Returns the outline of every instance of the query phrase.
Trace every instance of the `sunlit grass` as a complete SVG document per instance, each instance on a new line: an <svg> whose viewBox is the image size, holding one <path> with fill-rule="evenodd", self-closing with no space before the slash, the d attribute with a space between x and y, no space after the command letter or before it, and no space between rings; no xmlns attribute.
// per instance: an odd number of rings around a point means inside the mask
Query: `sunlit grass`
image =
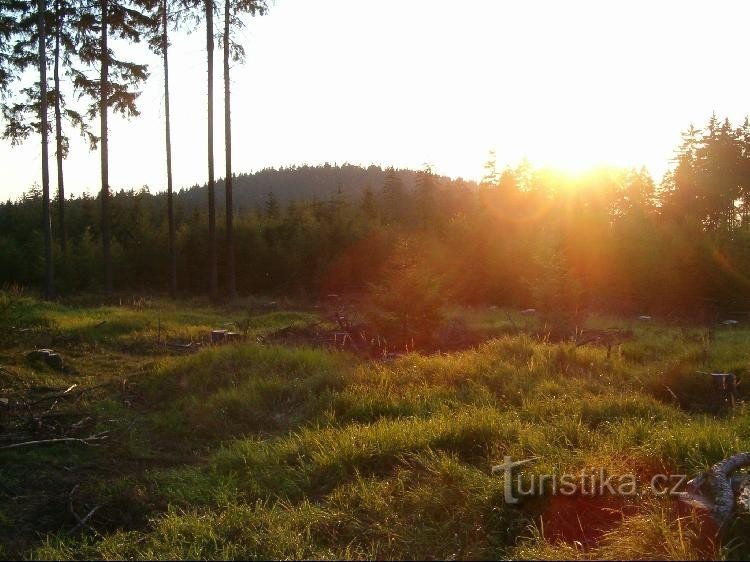
<svg viewBox="0 0 750 562"><path fill-rule="evenodd" d="M518 459L539 456L527 473L574 473L590 466L646 478L658 471L692 474L737 451L750 450L750 419L744 405L731 412L716 402L707 372L728 369L742 372L750 355L748 330L716 330L708 347L700 330L595 317L590 326L632 329L634 338L619 345L609 357L603 346L551 342L514 331L503 310L467 311L466 323L497 329L498 337L465 352L426 356L412 352L391 362L374 362L327 350L263 345L253 339L184 356L129 345L135 339L153 340L156 330L201 334L213 327L245 317L245 311L187 310L157 302L150 310L121 307L71 309L28 302L29 312L60 336L77 336L67 351L79 368L76 380L88 384L108 377L114 383L83 403L102 419L126 428L108 448L65 458L73 467L111 457L123 466L113 474L92 475L84 487L90 502L102 505L100 520L93 519L102 537L88 533L68 535L51 525L21 553L41 558L464 558L689 559L721 556L744 557L749 551L741 523L717 538L696 515L677 510L671 502L643 494L614 506L583 502L566 516L554 515L552 498L544 496L513 506L503 503L503 479L490 471L506 454ZM29 384L64 385L71 377L30 367L21 359L22 348L17 341L3 351L2 363ZM6 482L24 485L23 469L36 471L58 453L53 447L29 455L0 453L14 464L0 467ZM249 332L259 334L313 318L307 313L279 311L250 315ZM12 527L30 523L33 513L1 509L0 518ZM553 534L571 518L579 518L586 540ZM4 389L21 388L6 375ZM111 331L101 338L96 331L109 323ZM128 392L118 390L127 376Z"/></svg>

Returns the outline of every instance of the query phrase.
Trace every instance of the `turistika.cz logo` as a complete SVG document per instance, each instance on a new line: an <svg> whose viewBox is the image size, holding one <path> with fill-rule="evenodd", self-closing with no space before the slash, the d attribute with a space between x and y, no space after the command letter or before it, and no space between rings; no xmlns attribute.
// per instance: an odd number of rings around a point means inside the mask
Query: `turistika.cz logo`
<svg viewBox="0 0 750 562"><path fill-rule="evenodd" d="M571 496L575 495L586 496L602 496L606 495L635 496L645 490L635 474L629 473L618 475L609 475L604 468L585 469L576 474L522 474L519 469L536 461L539 457L515 461L509 456L504 456L503 463L492 467L492 474L502 474L504 478L504 501L509 504L515 504L519 502L520 497L545 494ZM655 474L646 484L646 489L655 495L662 496L669 495L679 497L683 495L681 491L689 476L682 474Z"/></svg>

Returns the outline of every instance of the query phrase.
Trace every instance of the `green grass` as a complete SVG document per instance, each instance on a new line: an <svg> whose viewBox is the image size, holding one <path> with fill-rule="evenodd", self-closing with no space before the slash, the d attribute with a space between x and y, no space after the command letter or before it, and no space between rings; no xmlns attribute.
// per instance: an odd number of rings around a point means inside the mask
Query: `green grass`
<svg viewBox="0 0 750 562"><path fill-rule="evenodd" d="M578 498L569 504L542 493L511 506L503 501L503 478L490 471L504 456L540 458L525 473L575 473L592 466L645 479L659 471L694 474L730 454L750 448L750 419L744 405L731 412L715 400L709 378L697 371L745 371L750 352L748 330L716 330L709 345L702 330L600 317L591 319L590 328L620 327L634 331L633 339L615 347L609 359L605 348L546 342L523 333L527 317L499 310L454 310L470 327L498 335L472 351L428 356L412 353L388 363L367 361L339 352L258 344L254 337L316 316L291 309L265 313L154 301L145 306L73 307L17 298L8 325L35 327L0 344L0 397L38 396L40 387L106 384L58 407L73 420L90 415L94 430L111 430L112 439L99 448L65 445L0 452L0 539L2 557L57 558L399 558L541 558L747 558L748 517L740 517L719 536L698 515L645 491L633 498ZM205 339L210 328L241 322L250 335L247 342L205 349L193 355L170 354L158 337ZM76 370L66 375L26 363L24 353L30 344L58 348ZM69 511L69 491L78 484L74 504L80 513L99 505L88 529L67 533L76 523Z"/></svg>

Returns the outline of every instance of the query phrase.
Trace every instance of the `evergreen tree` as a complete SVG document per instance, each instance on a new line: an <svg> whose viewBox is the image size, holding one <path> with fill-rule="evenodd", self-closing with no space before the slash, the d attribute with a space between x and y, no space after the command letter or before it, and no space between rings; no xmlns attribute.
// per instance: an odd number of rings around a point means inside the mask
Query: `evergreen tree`
<svg viewBox="0 0 750 562"><path fill-rule="evenodd" d="M188 10L192 6L188 3L172 0L159 0L158 16L159 20L158 30L153 36L150 41L152 49L162 57L165 122L165 154L167 189L167 204L169 271L169 281L170 295L174 298L177 291L177 262L173 185L172 161L171 126L169 76L169 37L170 25L176 28L186 20L179 15L180 10Z"/></svg>
<svg viewBox="0 0 750 562"><path fill-rule="evenodd" d="M87 122L79 112L69 107L61 87L61 66L69 72L76 58L78 25L81 8L70 0L54 0L53 7L47 6L46 17L47 42L46 49L52 53L54 86L48 89L48 105L53 104L54 112L57 176L57 202L59 218L58 240L64 257L67 246L67 227L65 217L65 195L63 161L68 156L69 140L63 128L63 119L69 125L78 129L83 137L88 140L93 149L96 145L98 138L90 132ZM3 104L2 110L6 125L3 136L14 144L21 142L31 134L40 132L39 110L41 102L38 88L22 88L19 96L15 96L12 103ZM37 25L35 18L20 17L17 22L18 33L11 55L4 60L15 65L19 73L34 64L38 53L36 33Z"/></svg>
<svg viewBox="0 0 750 562"><path fill-rule="evenodd" d="M269 191L266 198L265 207L265 216L272 219L275 219L279 217L280 210L280 206L278 201L273 191Z"/></svg>
<svg viewBox="0 0 750 562"><path fill-rule="evenodd" d="M437 189L435 176L430 166L426 164L423 169L418 172L415 187L416 195L415 208L417 212L417 219L423 227L429 225L436 217L436 191Z"/></svg>
<svg viewBox="0 0 750 562"><path fill-rule="evenodd" d="M59 239L63 256L67 255L67 226L65 216L65 189L63 161L68 156L69 146L69 140L63 129L63 117L71 125L78 128L82 136L87 139L92 150L97 146L98 138L90 130L87 122L81 114L67 106L61 87L61 66L68 69L72 67L76 49L76 24L82 8L76 5L70 0L54 0L53 23L53 42L54 110L57 177L57 201L59 220Z"/></svg>
<svg viewBox="0 0 750 562"><path fill-rule="evenodd" d="M168 55L169 41L168 35L170 16L170 0L161 0L161 30L163 35L161 43L161 47L163 62L163 72L165 119L165 150L167 181L167 201L168 223L169 253L170 293L174 298L177 291L177 257L175 245L175 227L173 193L172 162L171 130L170 115L169 72L169 59Z"/></svg>
<svg viewBox="0 0 750 562"><path fill-rule="evenodd" d="M33 132L39 133L41 142L42 222L44 264L44 292L47 299L54 295L54 268L52 244L52 229L50 209L49 148L48 138L50 130L48 111L49 95L47 77L48 14L46 0L38 0L30 4L11 2L2 5L3 15L0 25L0 32L5 40L0 50L0 88L7 88L13 77L31 66L35 67L38 79L35 86L24 88L21 93L25 101L3 104L2 111L7 125L3 136L15 144L26 138ZM9 39L13 41L12 47L6 46Z"/></svg>
<svg viewBox="0 0 750 562"><path fill-rule="evenodd" d="M215 187L214 140L213 130L214 116L213 80L214 26L213 21L215 5L213 0L204 0L204 9L206 32L207 80L207 153L208 175L208 220L209 242L209 296L213 302L218 298L218 252L216 234Z"/></svg>
<svg viewBox="0 0 750 562"><path fill-rule="evenodd" d="M384 213L386 220L399 222L405 215L405 198L403 182L393 167L387 169L387 175L383 186L382 193Z"/></svg>
<svg viewBox="0 0 750 562"><path fill-rule="evenodd" d="M364 216L368 219L373 219L377 213L377 209L374 194L372 190L372 187L368 184L363 194L362 199L360 206L361 211Z"/></svg>
<svg viewBox="0 0 750 562"><path fill-rule="evenodd" d="M742 125L738 132L738 138L740 146L740 153L739 170L738 174L740 181L739 188L740 202L741 226L746 227L750 222L750 117L745 117Z"/></svg>
<svg viewBox="0 0 750 562"><path fill-rule="evenodd" d="M52 297L54 292L52 241L50 206L49 163L48 152L48 133L49 135L47 84L47 63L46 42L47 38L46 19L46 0L38 0L37 5L38 62L40 93L39 91L40 106L39 111L41 138L43 208L43 222L45 269L45 295L48 299Z"/></svg>
<svg viewBox="0 0 750 562"><path fill-rule="evenodd" d="M20 0L0 0L0 96L7 95L9 87L15 76L13 60L11 60L13 49L13 37L17 27L16 13L20 10L22 10L25 3Z"/></svg>
<svg viewBox="0 0 750 562"><path fill-rule="evenodd" d="M243 46L232 39L232 31L243 26L241 15L245 13L262 15L266 13L267 8L265 0L224 0L224 32L222 37L223 49L224 91L225 163L226 244L227 266L227 292L230 298L236 297L236 283L233 214L232 132L231 123L230 64L230 59L236 62L244 60L245 52Z"/></svg>
<svg viewBox="0 0 750 562"><path fill-rule="evenodd" d="M140 41L144 33L152 32L159 22L155 14L156 0L99 0L97 12L88 12L81 18L82 44L78 55L85 64L98 68L99 78L90 78L82 72L74 71L74 86L93 100L87 113L90 118L99 117L100 122L101 212L101 229L105 292L110 297L113 293L113 278L109 173L109 153L108 120L110 108L127 117L140 115L135 103L139 94L134 88L148 77L147 65L116 58L109 44L110 36L116 36L136 43Z"/></svg>

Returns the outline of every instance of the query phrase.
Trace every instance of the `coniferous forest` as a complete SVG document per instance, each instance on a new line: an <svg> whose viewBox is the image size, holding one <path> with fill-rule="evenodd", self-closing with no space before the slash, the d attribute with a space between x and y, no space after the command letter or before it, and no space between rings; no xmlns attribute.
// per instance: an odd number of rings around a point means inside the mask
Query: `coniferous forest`
<svg viewBox="0 0 750 562"><path fill-rule="evenodd" d="M465 150L493 111L487 91L512 111L539 124L559 110L581 120L581 130L569 131L572 148L586 135L582 122L633 115L648 106L661 116L642 140L669 121L657 95L685 78L665 37L695 7L673 1L668 10L598 2L534 2L489 2L316 2L314 17L304 0L0 0L0 130L4 151L39 150L33 171L13 161L11 173L32 179L24 194L0 203L0 559L242 559L653 560L750 559L750 193L750 117L738 122L703 107L680 108L681 115L707 114L703 123L688 124L662 178L641 167L590 166L575 173L490 151L473 180L437 173L450 160L408 168L373 156L378 165L304 163L270 168L271 149L253 173L245 139L273 137L242 110L289 113L298 104L332 130L310 125L306 133L334 136L342 153L361 117L384 121L389 136L368 146L404 150L404 162L420 162L409 144L421 121L396 109L423 110L422 140L451 127ZM123 119L146 121L144 91L159 101L157 130L165 177L153 184L117 190L116 163L143 164L113 143ZM720 84L720 64L741 55L729 20L705 32L701 50L716 54L708 79L690 51L691 105L701 105L697 82ZM287 11L266 29L264 57L293 65L266 65L270 86L243 69L255 27L281 8ZM650 79L647 104L637 105L631 50L644 68L664 55L675 68ZM200 178L180 186L176 139L186 121L200 126L184 137L194 151L181 160L186 171L205 142ZM482 53L480 27L490 21L493 42L523 26L511 52ZM96 185L80 185L68 156L88 147ZM279 135L290 154L294 132L301 110ZM504 99L544 89L525 109ZM627 16L646 31L660 20L659 36L630 33ZM620 70L616 82L592 94L611 66ZM614 145L621 131L614 125L594 141ZM628 29L626 60L615 36L618 25ZM17 180L0 172L0 191L11 194ZM330 112L319 96L343 87ZM179 105L199 87L200 108ZM528 125L541 145L552 130ZM373 47L362 34L371 27L381 33ZM198 51L177 40L194 32ZM541 60L545 87L532 86ZM320 45L299 40L310 27ZM409 80L394 71L403 57ZM296 85L274 83L294 73ZM439 10L450 33L437 29ZM293 58L272 58L284 46ZM397 30L409 30L408 48Z"/></svg>
<svg viewBox="0 0 750 562"><path fill-rule="evenodd" d="M359 294L381 281L408 253L409 266L438 287L445 299L461 302L534 307L550 297L561 306L627 312L658 312L695 317L723 310L743 310L748 294L748 228L750 212L750 122L734 124L714 114L700 129L689 125L667 175L658 183L644 170L596 169L573 175L533 167L525 161L514 168L499 169L491 152L481 183L435 176L430 169L398 170L348 165L300 166L242 174L232 165L230 63L244 60L245 50L237 38L247 16L263 16L269 8L264 1L105 0L96 5L74 0L2 1L0 19L0 85L3 91L4 138L16 144L37 138L43 149L41 182L19 199L0 206L0 283L38 288L49 297L94 290L110 296L123 291L219 295L262 293L289 293L312 296L334 292ZM138 118L138 99L150 72L146 60L126 60L110 45L112 37L147 44L163 65L166 184L111 193L109 176L108 121L111 114ZM170 121L169 58L170 33L202 27L207 31L208 184L177 191L172 186ZM101 185L92 196L66 197L64 167L71 135L81 134L100 155ZM217 169L214 151L214 48L222 48L224 89L225 163ZM56 165L57 186L50 186L51 155Z"/></svg>
<svg viewBox="0 0 750 562"><path fill-rule="evenodd" d="M527 307L545 305L540 299L553 297L569 306L624 313L649 312L697 318L721 312L742 313L750 293L750 123L737 126L713 116L702 129L689 128L676 152L676 164L659 185L646 171L602 168L574 175L522 165L498 171L491 158L481 183L438 177L429 168L415 171L348 165L302 166L233 176L237 289L241 294L264 293L318 296L330 293L361 293L382 280L399 248L408 247L409 261L426 280L437 283L445 298L467 304L489 304ZM168 292L170 280L167 194L143 188L111 194L112 257L115 287L120 292ZM69 252L63 253L58 241L53 242L57 289L61 294L103 290L100 197L84 196L66 200L65 228ZM44 281L44 238L39 219L43 196L38 189L0 207L0 281L41 288ZM209 240L205 185L174 193L174 212L177 288L183 294L205 294L208 289ZM226 284L224 245L219 247L219 284ZM61 232L57 200L52 202L52 233ZM216 181L218 209L224 209L224 180ZM218 239L225 238L224 212L219 211ZM539 286L552 283L545 298Z"/></svg>

